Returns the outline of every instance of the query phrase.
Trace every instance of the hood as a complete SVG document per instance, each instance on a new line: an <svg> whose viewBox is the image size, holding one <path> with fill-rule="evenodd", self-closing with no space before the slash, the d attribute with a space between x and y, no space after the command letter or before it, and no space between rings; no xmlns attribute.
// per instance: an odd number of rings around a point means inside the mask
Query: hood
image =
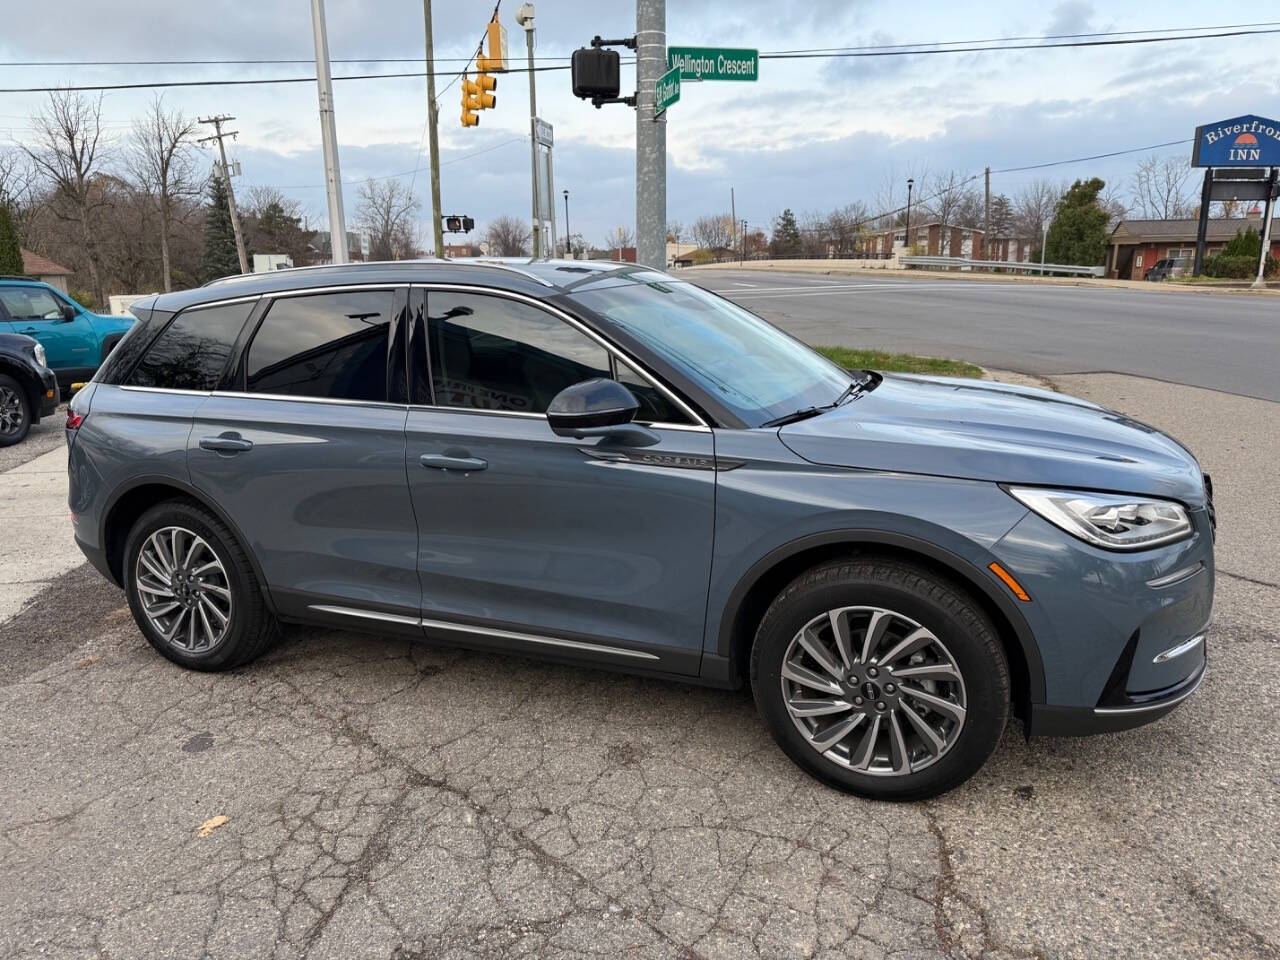
<svg viewBox="0 0 1280 960"><path fill-rule="evenodd" d="M885 374L879 385L838 408L780 429L780 438L794 453L816 464L992 481L1151 495L1183 501L1194 507L1204 504L1203 476L1194 457L1173 439L1147 425L1090 402L1043 390L969 379Z"/></svg>

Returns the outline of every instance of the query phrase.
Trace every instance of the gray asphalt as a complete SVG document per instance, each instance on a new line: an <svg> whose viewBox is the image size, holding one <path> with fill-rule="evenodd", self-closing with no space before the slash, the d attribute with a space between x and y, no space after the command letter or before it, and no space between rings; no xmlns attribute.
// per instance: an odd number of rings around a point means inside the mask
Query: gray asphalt
<svg viewBox="0 0 1280 960"><path fill-rule="evenodd" d="M847 276L694 269L681 275L742 304L810 343L844 345L964 359L984 366L1044 375L1089 372L1121 372L1280 402L1280 297L1196 292L1142 291L1115 288L976 281Z"/></svg>

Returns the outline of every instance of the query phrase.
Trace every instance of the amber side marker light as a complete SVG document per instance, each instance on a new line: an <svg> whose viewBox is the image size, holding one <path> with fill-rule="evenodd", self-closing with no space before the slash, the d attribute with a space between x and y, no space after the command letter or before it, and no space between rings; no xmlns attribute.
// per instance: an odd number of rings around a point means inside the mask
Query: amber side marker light
<svg viewBox="0 0 1280 960"><path fill-rule="evenodd" d="M992 561L988 567L1011 591L1020 601L1026 602L1030 602L1031 598L1011 574L996 562Z"/></svg>

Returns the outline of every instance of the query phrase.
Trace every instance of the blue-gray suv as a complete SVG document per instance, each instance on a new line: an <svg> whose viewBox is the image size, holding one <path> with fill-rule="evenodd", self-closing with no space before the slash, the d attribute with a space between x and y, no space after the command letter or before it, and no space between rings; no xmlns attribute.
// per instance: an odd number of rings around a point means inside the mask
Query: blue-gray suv
<svg viewBox="0 0 1280 960"><path fill-rule="evenodd" d="M378 631L724 687L748 683L771 734L795 762L829 784L876 798L933 796L968 779L994 750L1011 714L1032 734L1085 734L1137 726L1167 713L1201 684L1214 581L1212 488L1192 455L1170 437L1110 409L1049 392L981 381L844 371L734 303L654 270L610 263L433 261L312 268L233 278L135 303L138 321L68 412L70 499L76 541L98 569L124 589L141 632L162 655L193 670L227 670L259 656L286 622Z"/></svg>

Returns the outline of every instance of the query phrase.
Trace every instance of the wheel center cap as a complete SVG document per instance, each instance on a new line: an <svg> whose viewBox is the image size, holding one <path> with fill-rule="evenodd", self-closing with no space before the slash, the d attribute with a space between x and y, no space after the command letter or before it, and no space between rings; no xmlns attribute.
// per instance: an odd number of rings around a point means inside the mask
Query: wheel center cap
<svg viewBox="0 0 1280 960"><path fill-rule="evenodd" d="M880 696L880 687L875 683L868 680L861 685L860 690L862 696L868 700L877 700Z"/></svg>

